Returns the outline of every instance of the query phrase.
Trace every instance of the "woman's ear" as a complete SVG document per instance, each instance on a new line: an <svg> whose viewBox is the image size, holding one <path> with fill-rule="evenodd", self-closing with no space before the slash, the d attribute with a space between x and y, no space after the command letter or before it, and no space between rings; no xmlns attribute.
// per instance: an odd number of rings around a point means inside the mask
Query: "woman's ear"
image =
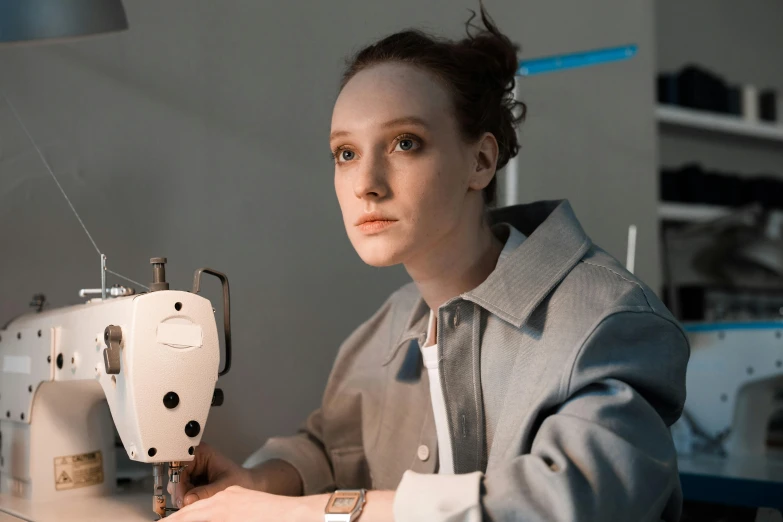
<svg viewBox="0 0 783 522"><path fill-rule="evenodd" d="M478 191L483 190L490 182L495 175L499 149L497 141L495 137L492 133L487 132L478 141L475 149L474 164L474 172L470 175L469 189Z"/></svg>

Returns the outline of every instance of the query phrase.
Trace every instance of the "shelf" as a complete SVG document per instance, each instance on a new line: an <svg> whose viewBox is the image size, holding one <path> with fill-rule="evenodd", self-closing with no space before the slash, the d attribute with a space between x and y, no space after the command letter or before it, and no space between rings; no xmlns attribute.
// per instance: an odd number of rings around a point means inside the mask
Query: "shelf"
<svg viewBox="0 0 783 522"><path fill-rule="evenodd" d="M779 122L775 124L761 122L757 123L748 122L736 116L725 115L667 105L658 105L656 109L656 118L660 124L694 129L750 138L783 142L783 125Z"/></svg>
<svg viewBox="0 0 783 522"><path fill-rule="evenodd" d="M731 208L727 207L717 206L702 204L693 204L670 202L661 202L658 206L658 215L660 220L695 222L704 222L716 219L727 215L731 212Z"/></svg>

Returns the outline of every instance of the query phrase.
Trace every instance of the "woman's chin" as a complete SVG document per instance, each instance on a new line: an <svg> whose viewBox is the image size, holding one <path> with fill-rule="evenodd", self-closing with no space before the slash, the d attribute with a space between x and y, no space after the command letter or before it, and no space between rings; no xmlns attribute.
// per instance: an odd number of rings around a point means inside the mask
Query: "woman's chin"
<svg viewBox="0 0 783 522"><path fill-rule="evenodd" d="M400 263L392 257L373 255L368 256L360 256L365 263L371 266L379 268L393 266Z"/></svg>
<svg viewBox="0 0 783 522"><path fill-rule="evenodd" d="M401 263L402 262L398 253L381 247L377 245L373 248L373 245L363 245L363 248L358 248L357 252L362 260L367 264L374 267L384 267L393 266Z"/></svg>

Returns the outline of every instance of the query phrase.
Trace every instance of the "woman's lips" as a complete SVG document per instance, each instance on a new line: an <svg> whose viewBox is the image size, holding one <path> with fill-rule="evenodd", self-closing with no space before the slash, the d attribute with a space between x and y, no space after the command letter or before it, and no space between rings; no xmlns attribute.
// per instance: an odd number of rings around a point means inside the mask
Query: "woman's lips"
<svg viewBox="0 0 783 522"><path fill-rule="evenodd" d="M362 233L369 234L373 234L378 233L388 228L396 223L396 220L373 220L371 221L366 221L362 223L357 226Z"/></svg>

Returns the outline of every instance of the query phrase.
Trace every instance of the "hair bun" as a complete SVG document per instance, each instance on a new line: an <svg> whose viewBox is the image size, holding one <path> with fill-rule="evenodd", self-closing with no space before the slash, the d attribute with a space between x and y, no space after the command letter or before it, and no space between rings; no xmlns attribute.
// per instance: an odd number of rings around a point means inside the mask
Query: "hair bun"
<svg viewBox="0 0 783 522"><path fill-rule="evenodd" d="M482 4L480 14L484 27L478 27L473 22L477 15L471 10L472 16L466 23L467 37L458 43L481 54L479 62L483 62L487 74L495 78L504 89L510 88L518 70L518 55L520 48L509 39L506 35L502 34L487 13Z"/></svg>

